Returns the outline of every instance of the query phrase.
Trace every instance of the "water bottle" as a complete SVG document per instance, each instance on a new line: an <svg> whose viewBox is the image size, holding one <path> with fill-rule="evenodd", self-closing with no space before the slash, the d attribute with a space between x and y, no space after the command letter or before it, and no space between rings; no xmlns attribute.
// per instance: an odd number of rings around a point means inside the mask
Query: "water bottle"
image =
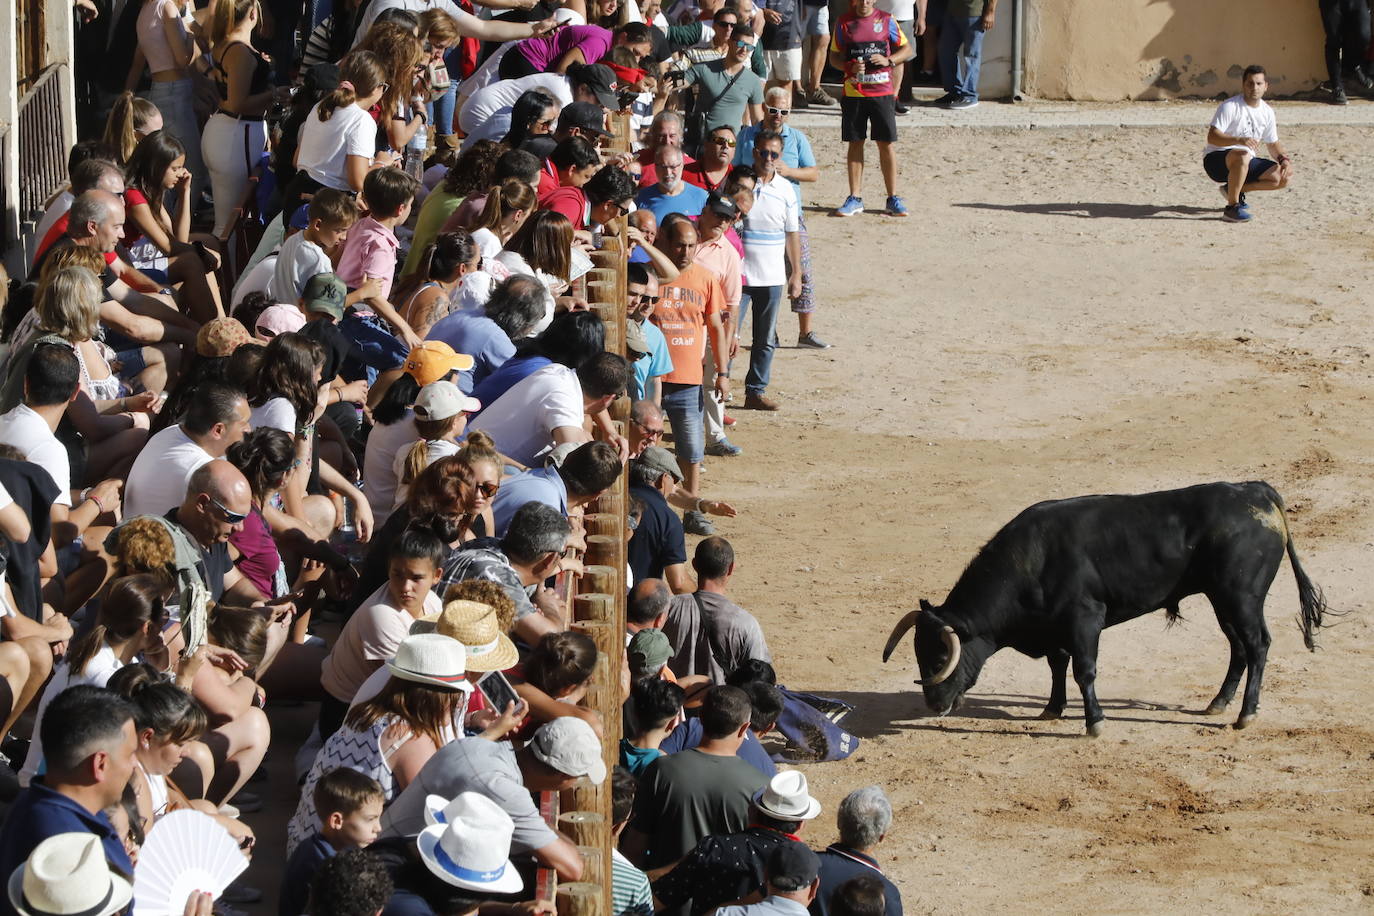
<svg viewBox="0 0 1374 916"><path fill-rule="evenodd" d="M427 123L422 119L420 124L408 145L411 157L423 163L427 146ZM424 98L417 96L412 100L412 104L421 110L424 110Z"/></svg>

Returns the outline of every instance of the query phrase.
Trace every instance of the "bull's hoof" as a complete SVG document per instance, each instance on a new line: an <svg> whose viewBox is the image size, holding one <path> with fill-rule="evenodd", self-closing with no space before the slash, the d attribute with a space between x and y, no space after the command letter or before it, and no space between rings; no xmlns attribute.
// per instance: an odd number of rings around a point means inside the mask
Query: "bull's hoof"
<svg viewBox="0 0 1374 916"><path fill-rule="evenodd" d="M1220 698L1216 698L1209 704L1203 712L1204 715L1212 716L1219 715L1225 712L1229 705L1229 701Z"/></svg>
<svg viewBox="0 0 1374 916"><path fill-rule="evenodd" d="M1250 726L1257 718L1257 714L1252 713L1250 714L1242 714L1236 721L1233 727L1238 730L1244 729Z"/></svg>
<svg viewBox="0 0 1374 916"><path fill-rule="evenodd" d="M1064 711L1064 707L1050 706L1046 706L1038 716L1039 720L1056 720L1061 718Z"/></svg>
<svg viewBox="0 0 1374 916"><path fill-rule="evenodd" d="M1087 724L1086 729L1087 736L1093 738L1099 738L1104 732L1104 720L1099 720Z"/></svg>

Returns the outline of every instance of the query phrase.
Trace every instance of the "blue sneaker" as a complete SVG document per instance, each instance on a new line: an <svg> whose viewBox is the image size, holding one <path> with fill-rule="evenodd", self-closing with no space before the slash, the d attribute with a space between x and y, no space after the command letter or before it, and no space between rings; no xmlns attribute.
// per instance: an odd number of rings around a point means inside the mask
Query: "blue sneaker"
<svg viewBox="0 0 1374 916"><path fill-rule="evenodd" d="M1228 206L1224 209L1222 217L1224 221L1233 222L1243 222L1250 221L1253 217L1248 207L1244 204L1238 204L1233 206Z"/></svg>
<svg viewBox="0 0 1374 916"><path fill-rule="evenodd" d="M886 207L886 213L891 216L898 217L908 217L908 211L906 206L900 196L893 195L887 198Z"/></svg>
<svg viewBox="0 0 1374 916"><path fill-rule="evenodd" d="M833 211L833 215L843 217L848 217L863 212L864 207L862 199L853 195L849 195L840 207Z"/></svg>

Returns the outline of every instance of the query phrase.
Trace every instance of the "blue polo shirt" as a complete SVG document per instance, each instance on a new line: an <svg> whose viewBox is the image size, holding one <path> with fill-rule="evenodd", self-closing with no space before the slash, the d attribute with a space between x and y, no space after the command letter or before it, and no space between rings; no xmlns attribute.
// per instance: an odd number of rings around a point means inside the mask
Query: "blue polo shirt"
<svg viewBox="0 0 1374 916"><path fill-rule="evenodd" d="M684 181L682 190L679 194L668 196L660 185L656 184L641 190L636 198L636 207L650 209L660 225L668 214L678 212L694 217L698 216L706 204L708 194L704 189Z"/></svg>
<svg viewBox="0 0 1374 916"><path fill-rule="evenodd" d="M6 881L42 841L59 834L72 832L93 834L100 838L108 864L127 879L132 880L133 868L121 840L103 812L93 814L72 799L47 787L39 777L17 796L0 829L0 872ZM17 912L11 905L7 895L0 894L0 916L11 916Z"/></svg>
<svg viewBox="0 0 1374 916"><path fill-rule="evenodd" d="M455 352L470 355L474 361L473 369L460 371L457 383L463 393L468 394L489 375L514 355L515 345L495 322L480 313L468 311L456 311L433 324L426 339L446 342Z"/></svg>
<svg viewBox="0 0 1374 916"><path fill-rule="evenodd" d="M512 517L519 508L529 502L539 502L558 510L565 518L568 513L566 485L555 467L532 469L503 478L499 489L493 500L492 506L496 537L504 537Z"/></svg>
<svg viewBox="0 0 1374 916"><path fill-rule="evenodd" d="M651 321L645 320L641 325L643 336L650 349L649 353L641 357L633 363L635 391L633 397L634 401L646 397L647 386L652 379L669 374L673 371L673 366L671 354L662 331Z"/></svg>
<svg viewBox="0 0 1374 916"><path fill-rule="evenodd" d="M681 724L661 742L660 749L666 754L671 754L699 746L703 738L703 729L701 719L693 715ZM749 729L745 735L745 739L736 753L739 758L749 763L770 779L777 773L777 767L753 731Z"/></svg>
<svg viewBox="0 0 1374 916"><path fill-rule="evenodd" d="M816 166L817 164L809 139L800 131L784 125L781 132L783 140L782 162L790 168L807 168ZM761 129L761 125L750 125L743 128L738 135L734 165L753 165L753 152L754 138ZM790 179L797 192L799 206L802 202L801 183Z"/></svg>
<svg viewBox="0 0 1374 916"><path fill-rule="evenodd" d="M298 916L306 912L311 881L321 865L336 854L336 850L320 832L316 831L310 838L300 844L289 859L284 873L279 897L278 916Z"/></svg>

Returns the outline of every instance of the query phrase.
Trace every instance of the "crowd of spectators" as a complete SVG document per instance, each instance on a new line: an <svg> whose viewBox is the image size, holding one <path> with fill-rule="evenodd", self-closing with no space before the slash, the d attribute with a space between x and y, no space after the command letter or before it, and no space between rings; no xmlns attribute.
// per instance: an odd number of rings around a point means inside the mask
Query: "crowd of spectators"
<svg viewBox="0 0 1374 916"><path fill-rule="evenodd" d="M185 913L225 913L275 894L282 915L536 913L534 869L583 878L583 856L542 817L532 794L609 780L615 809L614 912L900 913L900 900L871 857L892 819L878 787L856 790L838 808L840 842L816 855L797 836L821 812L802 772L778 768L768 748L786 703L760 623L729 597L736 552L712 523L737 511L702 490L702 461L738 457L729 410L780 410L769 386L783 298L797 317L799 350L828 348L812 326L818 304L801 194L820 172L807 137L787 123L794 100L825 104L815 60L837 50L811 2L731 0L720 6L619 0L387 0L331 5L288 0L82 2L78 44L101 60L82 80L84 138L69 151L69 184L51 199L33 242L28 275L4 284L0 368L0 709L5 720L0 789L10 806L0 832L1 913L123 913L141 844L172 811L199 811L252 856L266 753L294 759L299 782L281 886L190 894ZM604 765L605 721L583 701L600 663L596 641L572 628L550 582L583 569L585 511L627 474L629 604L620 767ZM624 225L629 251L625 358L607 351L604 319L577 294L590 256ZM304 747L274 745L274 709L319 704ZM631 151L609 151L618 111L629 112ZM629 398L628 425L610 419L618 399Z"/></svg>

